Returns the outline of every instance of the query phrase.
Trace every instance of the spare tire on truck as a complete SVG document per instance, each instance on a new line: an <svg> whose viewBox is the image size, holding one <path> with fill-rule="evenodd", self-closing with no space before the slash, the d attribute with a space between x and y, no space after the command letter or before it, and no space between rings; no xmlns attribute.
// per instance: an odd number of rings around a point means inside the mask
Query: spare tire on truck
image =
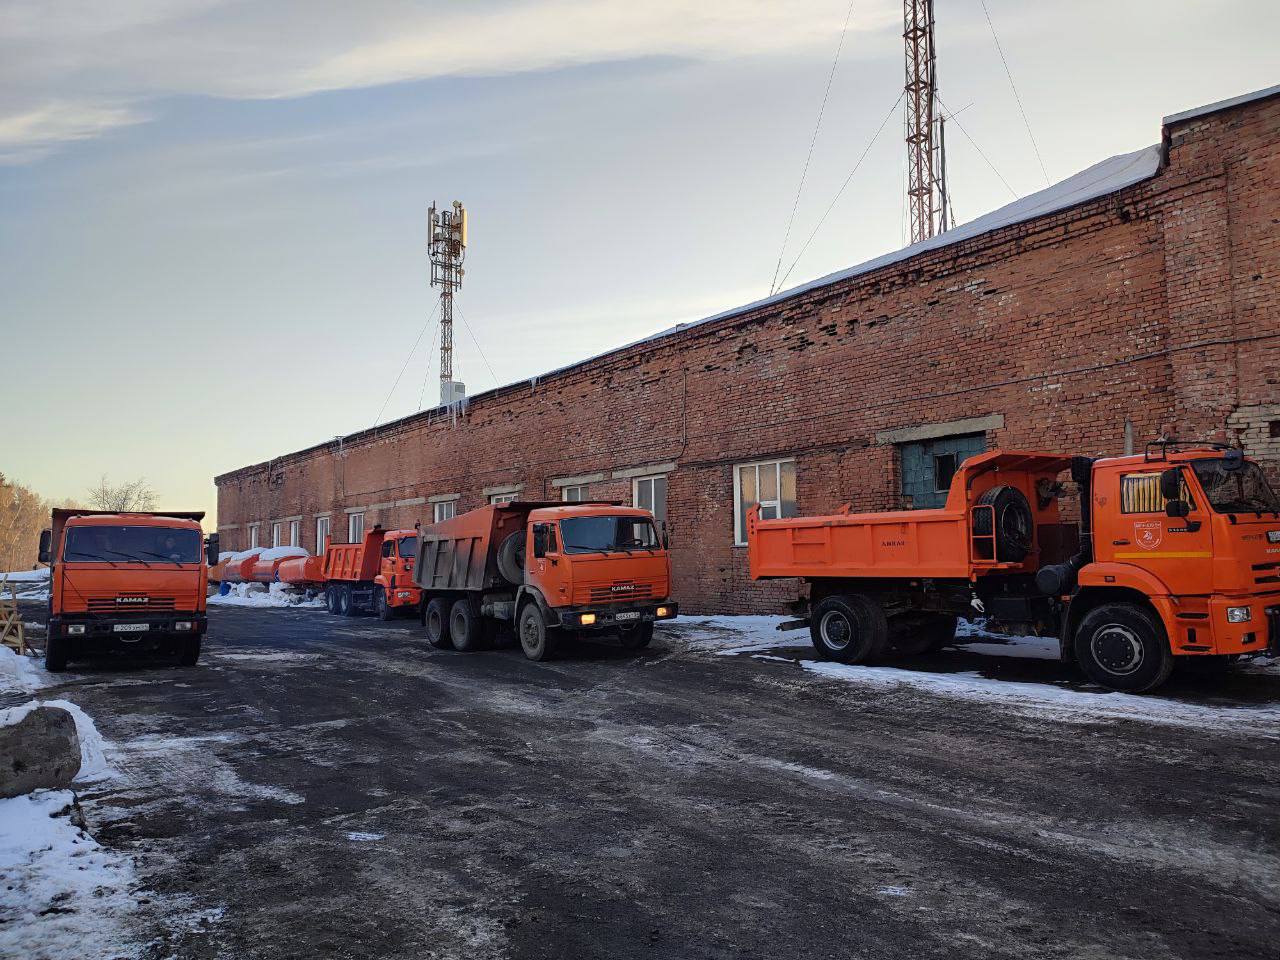
<svg viewBox="0 0 1280 960"><path fill-rule="evenodd" d="M496 556L498 570L502 577L513 585L518 585L524 583L524 574L526 535L522 529L511 534L504 539L498 549Z"/></svg>
<svg viewBox="0 0 1280 960"><path fill-rule="evenodd" d="M980 509L973 512L973 533L975 537L990 537L992 532L993 513L995 529L995 558L985 557L1003 562L1017 563L1022 561L1031 550L1033 541L1033 517L1029 503L1025 495L1015 487L1003 485L993 487L982 494L978 501L979 506L990 506L994 510ZM991 540L977 540L978 551L989 550Z"/></svg>

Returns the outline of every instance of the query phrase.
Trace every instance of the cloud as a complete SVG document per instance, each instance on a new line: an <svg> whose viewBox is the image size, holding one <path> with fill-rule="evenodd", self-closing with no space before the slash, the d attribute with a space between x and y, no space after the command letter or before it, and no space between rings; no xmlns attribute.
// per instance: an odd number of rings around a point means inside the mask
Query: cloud
<svg viewBox="0 0 1280 960"><path fill-rule="evenodd" d="M117 0L107 4L57 0L11 0L0 8L0 130L29 157L143 118L147 101L178 95L244 99L292 98L322 92L445 77L498 75L655 56L713 59L798 53L830 47L844 20L846 0L819 0L801 7L772 0L544 0L473 0L467 3L412 0L277 0L268 4L246 4L239 0ZM901 8L890 0L857 4L850 31L871 33L896 24ZM846 57L858 52L846 44Z"/></svg>
<svg viewBox="0 0 1280 960"><path fill-rule="evenodd" d="M147 117L132 107L86 101L59 101L48 102L34 108L0 117L0 162L14 163L25 162L45 156L58 145L99 136L110 130L144 121Z"/></svg>

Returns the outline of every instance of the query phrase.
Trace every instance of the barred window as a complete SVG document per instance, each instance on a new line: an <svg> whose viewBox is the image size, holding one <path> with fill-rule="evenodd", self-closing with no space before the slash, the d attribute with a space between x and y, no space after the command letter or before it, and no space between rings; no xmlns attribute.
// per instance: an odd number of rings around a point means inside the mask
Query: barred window
<svg viewBox="0 0 1280 960"><path fill-rule="evenodd" d="M1148 513L1164 513L1166 501L1160 491L1160 471L1124 475L1121 479L1121 509L1123 514ZM1180 498L1194 508L1193 501L1183 475Z"/></svg>

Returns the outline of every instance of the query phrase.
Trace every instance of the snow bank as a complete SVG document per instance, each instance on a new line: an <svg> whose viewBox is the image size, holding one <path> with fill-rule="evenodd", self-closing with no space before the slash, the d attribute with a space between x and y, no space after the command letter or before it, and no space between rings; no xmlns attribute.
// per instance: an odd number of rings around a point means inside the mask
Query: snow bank
<svg viewBox="0 0 1280 960"><path fill-rule="evenodd" d="M0 710L0 726L13 725L39 706L49 706L63 709L70 713L74 720L81 749L81 768L74 781L78 784L90 783L115 776L117 772L106 760L106 750L110 745L99 733L93 721L79 706L64 699L42 701L32 700L20 706Z"/></svg>
<svg viewBox="0 0 1280 960"><path fill-rule="evenodd" d="M0 693L29 693L53 682L43 669L39 661L32 657L19 655L11 648L0 646Z"/></svg>
<svg viewBox="0 0 1280 960"><path fill-rule="evenodd" d="M39 582L48 583L50 576L50 572L48 568L41 569L5 572L0 572L0 581L7 580L13 583L35 583Z"/></svg>
<svg viewBox="0 0 1280 960"><path fill-rule="evenodd" d="M5 891L0 900L0 956L51 960L72 957L94 960L139 955L141 945L132 943L126 931L125 918L137 904L130 890L136 880L130 859L101 846L72 820L79 820L71 791L42 791L0 801L0 876L4 877Z"/></svg>
<svg viewBox="0 0 1280 960"><path fill-rule="evenodd" d="M262 550L257 557L260 562L272 562L278 560L299 557L306 557L311 555L305 549L295 546L281 546Z"/></svg>
<svg viewBox="0 0 1280 960"><path fill-rule="evenodd" d="M207 599L208 606L277 607L290 607L304 609L322 609L325 605L323 599L317 598L308 600L304 593L282 583L274 583L267 585L256 583L230 584L230 591L224 595L218 594L210 595Z"/></svg>

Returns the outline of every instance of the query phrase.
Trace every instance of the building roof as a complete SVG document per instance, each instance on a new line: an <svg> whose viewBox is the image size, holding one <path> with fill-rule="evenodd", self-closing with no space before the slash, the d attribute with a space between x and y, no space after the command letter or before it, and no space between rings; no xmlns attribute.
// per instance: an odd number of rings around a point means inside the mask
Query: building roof
<svg viewBox="0 0 1280 960"><path fill-rule="evenodd" d="M1074 207L1133 186L1157 175L1164 161L1163 144L1155 144L1133 152L1108 158L1059 182L931 238L708 317L674 325L656 333L537 375L487 390L466 399L470 402L518 387L533 386L543 380L648 343L692 329L764 308L991 232ZM1161 123L1166 127L1280 94L1280 84L1165 117ZM417 412L343 437L343 441L375 433L384 428L444 410L443 406ZM328 441L295 452L302 453L328 445Z"/></svg>

